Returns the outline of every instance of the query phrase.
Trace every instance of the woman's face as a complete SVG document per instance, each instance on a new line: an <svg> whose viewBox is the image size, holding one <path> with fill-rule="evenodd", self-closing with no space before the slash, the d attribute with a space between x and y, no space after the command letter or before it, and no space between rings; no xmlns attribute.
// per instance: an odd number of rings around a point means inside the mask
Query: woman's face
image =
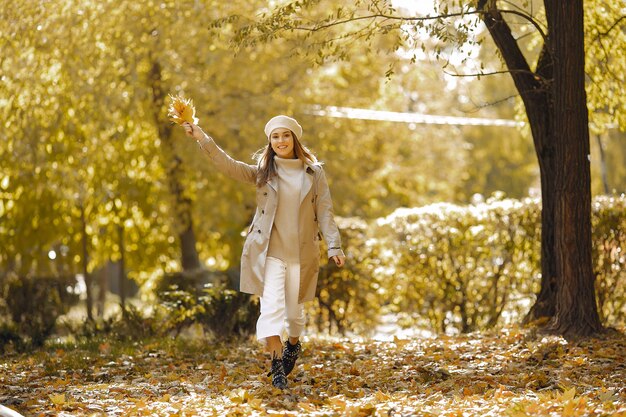
<svg viewBox="0 0 626 417"><path fill-rule="evenodd" d="M272 148L277 155L282 158L292 159L295 157L294 148L294 139L292 133L289 129L283 128L277 128L271 132L270 137L270 141Z"/></svg>

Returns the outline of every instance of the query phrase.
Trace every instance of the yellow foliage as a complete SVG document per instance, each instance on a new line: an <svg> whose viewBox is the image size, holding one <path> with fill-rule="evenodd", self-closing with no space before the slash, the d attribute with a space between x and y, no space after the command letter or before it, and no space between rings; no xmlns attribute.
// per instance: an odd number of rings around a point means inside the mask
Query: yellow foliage
<svg viewBox="0 0 626 417"><path fill-rule="evenodd" d="M191 99L186 99L180 95L174 96L170 95L172 102L168 110L168 116L172 122L176 123L180 125L186 122L197 124L199 119L195 117L195 108Z"/></svg>

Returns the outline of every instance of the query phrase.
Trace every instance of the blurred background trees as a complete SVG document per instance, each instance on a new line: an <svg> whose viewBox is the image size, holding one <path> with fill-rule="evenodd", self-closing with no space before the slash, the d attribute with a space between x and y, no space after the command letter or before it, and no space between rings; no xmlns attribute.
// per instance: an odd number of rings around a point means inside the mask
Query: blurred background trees
<svg viewBox="0 0 626 417"><path fill-rule="evenodd" d="M181 94L194 99L201 125L231 156L251 163L251 154L266 144L262 129L267 119L278 113L295 115L305 128L303 140L325 163L338 217L342 217L350 267L341 271L324 267L319 301L311 305L311 327L325 331L362 332L374 328L383 313L400 314L409 323L437 331L469 331L502 323L524 306L538 286L536 239L536 203L519 203L525 208L502 213L488 204L537 196L539 173L528 128L413 124L313 116L311 106L336 106L451 116L523 120L513 84L506 74L476 78L455 76L475 71L472 60L461 61L458 50L433 39L424 39L425 50L398 49L398 35L356 39L340 50L326 44L321 55L310 55L296 36L283 36L271 43L257 43L234 54L230 41L238 25L221 22L220 30L208 30L214 20L237 14L248 20L270 10L266 1L127 1L35 2L17 0L2 7L0 23L0 99L3 127L0 131L0 314L4 327L36 344L45 340L38 335L53 332L48 320L64 314L80 299L79 316L103 324L111 298L122 305L128 297L175 326L195 318L209 330L218 329L206 313L251 303L221 288L236 288L242 237L254 211L254 191L217 173L192 142L166 118L167 94ZM623 323L623 294L609 290L624 283L624 243L620 193L626 192L626 148L623 79L624 24L612 27L617 11L600 2L586 11L587 79L592 139L592 192L615 196L596 200L594 263L598 277L596 287L603 320L608 324ZM450 215L389 221L399 207L425 207ZM487 69L500 67L495 47L487 40L471 48ZM35 332L20 324L37 315L48 318ZM341 6L329 0L311 12L323 16ZM531 33L523 42L528 54L537 54L540 46ZM458 65L443 71L433 53ZM31 295L30 304L18 302L17 287ZM50 291L27 291L31 282ZM245 331L246 327L233 324L228 331ZM447 213L439 203L455 204ZM195 306L186 313L176 306Z"/></svg>

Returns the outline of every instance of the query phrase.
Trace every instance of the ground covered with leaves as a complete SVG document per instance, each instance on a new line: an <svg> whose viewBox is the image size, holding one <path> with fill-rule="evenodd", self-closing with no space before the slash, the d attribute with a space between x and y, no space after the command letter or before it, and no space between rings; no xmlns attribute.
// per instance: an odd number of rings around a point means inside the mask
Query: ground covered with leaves
<svg viewBox="0 0 626 417"><path fill-rule="evenodd" d="M301 361L289 380L289 388L283 392L272 388L267 377L268 360L256 343L251 341L232 343L164 341L160 340L134 344L102 341L94 341L76 346L63 345L29 354L0 357L0 403L28 416L148 416L284 415L298 416L626 416L626 336L614 332L598 339L570 342L557 337L538 335L532 330L507 329L496 332L450 337L445 336L388 342L311 339L305 342Z"/></svg>

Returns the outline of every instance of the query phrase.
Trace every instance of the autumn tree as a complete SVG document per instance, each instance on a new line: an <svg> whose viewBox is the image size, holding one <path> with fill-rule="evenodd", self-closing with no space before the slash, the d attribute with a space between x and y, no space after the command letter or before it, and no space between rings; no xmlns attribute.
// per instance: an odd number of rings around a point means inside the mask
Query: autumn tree
<svg viewBox="0 0 626 417"><path fill-rule="evenodd" d="M259 48L234 57L227 41L206 31L207 19L237 12L255 14L265 2L237 1L215 7L209 1L161 2L159 8L147 8L136 2L103 1L68 4L61 2L38 3L17 1L2 9L2 76L0 90L5 129L0 132L1 175L0 273L33 274L82 273L87 281L91 303L91 272L111 261L123 261L126 274L143 284L166 272L196 267L198 258L214 268L224 269L237 264L242 234L254 211L254 194L215 171L206 158L181 131L172 128L166 114L166 93L181 93L195 100L201 124L232 156L252 163L251 154L263 145L262 126L270 116L279 112L308 117L298 111L301 102L332 101L333 88L318 88L318 75L311 72L311 62L291 59L290 52L297 45L293 42ZM346 73L346 77L362 74L362 88L379 82L370 76L371 59L355 63ZM329 135L312 144L316 152L332 154ZM356 143L363 131L346 125L345 130ZM63 255L52 261L47 254L51 248L61 249ZM317 137L313 126L307 139ZM374 98L380 90L374 87L370 92Z"/></svg>
<svg viewBox="0 0 626 417"><path fill-rule="evenodd" d="M535 71L532 71L503 17L503 13L492 4L480 0L477 7L484 12L481 16L504 59L524 103L532 132L541 173L542 197L542 283L538 298L530 313L531 317L552 317L552 328L562 334L588 335L599 331L601 327L596 306L591 255L591 199L589 159L589 134L584 79L583 2L574 6L545 1L548 29Z"/></svg>
<svg viewBox="0 0 626 417"><path fill-rule="evenodd" d="M330 59L352 59L355 40L365 40L365 46L372 47L372 40L386 35L394 40L390 52L402 47L417 48L421 43L419 35L424 30L442 42L435 49L435 55L440 58L450 46L474 45L479 41L471 36L484 23L495 44L524 104L527 119L531 129L540 170L542 198L542 272L541 291L529 314L531 318L550 317L550 330L567 335L589 335L601 330L594 294L594 277L591 265L590 208L589 132L585 91L584 17L582 0L566 4L550 0L544 1L545 16L534 12L533 3L526 3L526 9L503 2L479 0L468 5L455 1L441 1L436 4L434 15L415 16L404 10L398 11L387 0L374 0L338 6L331 1L298 1L285 4L253 20L248 20L235 16L216 22L212 27L219 27L225 23L239 25L232 42L239 46L251 46L281 37L300 37L305 45L294 53L314 54L320 63ZM534 66L523 49L526 36L515 35L509 22L531 26L538 37L539 52ZM592 32L595 40L617 31L623 18L617 9L609 9L602 16L610 15L609 24ZM620 112L615 106L608 106L604 112L614 117Z"/></svg>
<svg viewBox="0 0 626 417"><path fill-rule="evenodd" d="M146 125L137 114L128 82L121 77L122 61L116 56L115 39L110 39L95 29L104 26L101 13L107 11L105 3L91 9L87 3L58 8L51 3L14 2L3 9L2 29L3 71L2 94L5 125L0 146L4 187L1 240L3 269L20 275L67 274L83 273L87 292L87 317L92 318L92 295L91 272L106 261L120 259L120 227L126 237L129 266L136 270L148 269L154 261L153 252L167 253L167 225L162 221L164 195L154 180L162 174L155 153L141 143L152 142ZM48 259L50 248L57 248L57 259ZM141 252L137 250L141 242L151 242ZM165 238L160 246L157 236Z"/></svg>

